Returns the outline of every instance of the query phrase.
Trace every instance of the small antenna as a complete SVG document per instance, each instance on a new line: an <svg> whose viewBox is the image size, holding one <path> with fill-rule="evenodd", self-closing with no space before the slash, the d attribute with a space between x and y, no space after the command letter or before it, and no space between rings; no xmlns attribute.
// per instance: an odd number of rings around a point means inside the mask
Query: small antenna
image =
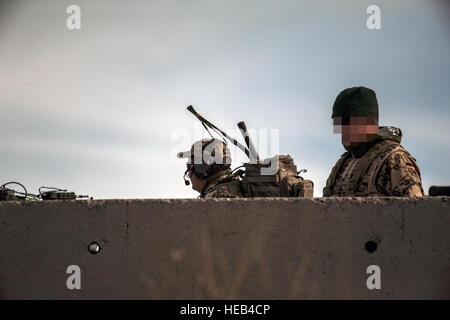
<svg viewBox="0 0 450 320"><path fill-rule="evenodd" d="M256 162L260 162L260 159L255 147L251 139L244 121L242 121L237 124L237 125L241 132L244 138L246 144L249 149L250 153L250 157L249 158L251 162L256 160Z"/></svg>

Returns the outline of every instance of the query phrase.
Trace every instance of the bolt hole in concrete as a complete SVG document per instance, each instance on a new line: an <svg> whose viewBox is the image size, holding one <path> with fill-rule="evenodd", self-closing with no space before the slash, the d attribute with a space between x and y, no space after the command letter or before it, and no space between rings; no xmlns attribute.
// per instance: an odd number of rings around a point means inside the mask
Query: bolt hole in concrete
<svg viewBox="0 0 450 320"><path fill-rule="evenodd" d="M88 250L90 253L95 255L95 254L99 253L101 249L100 245L96 242L91 242L88 246Z"/></svg>
<svg viewBox="0 0 450 320"><path fill-rule="evenodd" d="M372 253L376 251L377 249L377 243L373 241L367 241L365 244L365 249L370 253Z"/></svg>

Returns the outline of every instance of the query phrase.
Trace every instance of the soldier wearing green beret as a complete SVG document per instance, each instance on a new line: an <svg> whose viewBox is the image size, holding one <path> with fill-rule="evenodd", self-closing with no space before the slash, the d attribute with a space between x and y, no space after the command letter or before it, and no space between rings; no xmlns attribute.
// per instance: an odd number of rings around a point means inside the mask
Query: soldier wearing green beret
<svg viewBox="0 0 450 320"><path fill-rule="evenodd" d="M190 182L185 179L186 185L192 184L193 189L200 193L200 198L234 198L243 197L241 183L238 176L232 173L231 168L231 161L230 152L225 143L216 139L203 139L194 143L189 151L177 153L179 158L188 158L187 169L184 176L188 175Z"/></svg>
<svg viewBox="0 0 450 320"><path fill-rule="evenodd" d="M334 131L341 134L343 147L347 150L336 163L329 176L322 196L339 196L343 197L352 196L362 197L369 196L423 196L423 192L420 171L415 159L400 145L402 133L398 127L378 127L378 102L374 91L364 87L354 87L343 90L337 97L333 106L333 111L332 115Z"/></svg>

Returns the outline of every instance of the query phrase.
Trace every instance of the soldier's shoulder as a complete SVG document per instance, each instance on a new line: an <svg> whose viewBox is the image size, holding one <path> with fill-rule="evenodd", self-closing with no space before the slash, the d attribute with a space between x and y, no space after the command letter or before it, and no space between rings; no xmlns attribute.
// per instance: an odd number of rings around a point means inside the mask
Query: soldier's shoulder
<svg viewBox="0 0 450 320"><path fill-rule="evenodd" d="M389 181L390 188L388 188L390 195L400 196L423 195L423 190L421 182L421 176L419 168L414 157L412 157L408 151L402 147L397 149L386 158L378 174L377 186L382 189Z"/></svg>
<svg viewBox="0 0 450 320"><path fill-rule="evenodd" d="M397 146L400 146L393 151L387 158L385 161L389 164L394 166L395 167L402 166L411 167L411 169L415 168L418 169L417 161L416 160L403 146L399 145Z"/></svg>

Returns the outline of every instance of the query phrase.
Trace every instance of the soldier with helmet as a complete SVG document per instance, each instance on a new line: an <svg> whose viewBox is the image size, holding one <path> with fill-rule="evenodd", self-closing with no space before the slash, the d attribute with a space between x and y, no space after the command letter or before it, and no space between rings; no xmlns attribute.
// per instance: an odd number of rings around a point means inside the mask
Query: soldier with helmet
<svg viewBox="0 0 450 320"><path fill-rule="evenodd" d="M370 196L423 196L423 192L420 171L415 159L400 144L403 134L398 127L378 127L378 102L374 91L364 87L354 87L343 90L337 97L334 103L332 116L334 124L334 133L341 133L342 143L347 152L343 154L331 171L323 192L323 196L340 196L344 197L353 196L361 197Z"/></svg>
<svg viewBox="0 0 450 320"><path fill-rule="evenodd" d="M189 151L177 153L179 158L188 158L187 169L184 176L188 175L190 182L185 178L186 185L192 184L192 188L200 193L200 198L234 198L243 197L240 180L238 176L232 173L231 166L231 159L230 152L225 143L217 139L203 139L194 143Z"/></svg>

